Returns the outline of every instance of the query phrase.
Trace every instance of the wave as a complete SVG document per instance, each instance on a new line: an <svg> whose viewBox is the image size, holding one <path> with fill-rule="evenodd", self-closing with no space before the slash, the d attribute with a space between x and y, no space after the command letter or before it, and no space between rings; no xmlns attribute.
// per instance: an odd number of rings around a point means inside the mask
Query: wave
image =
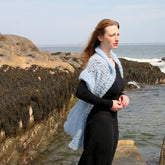
<svg viewBox="0 0 165 165"><path fill-rule="evenodd" d="M139 90L140 87L137 82L133 81L131 81L126 84L131 85L133 85L137 87Z"/></svg>
<svg viewBox="0 0 165 165"><path fill-rule="evenodd" d="M165 61L161 61L163 60L157 58L149 59L142 59L132 58L126 57L122 57L122 58L130 61L145 62L149 63L154 66L158 66L160 68L161 72L165 73Z"/></svg>

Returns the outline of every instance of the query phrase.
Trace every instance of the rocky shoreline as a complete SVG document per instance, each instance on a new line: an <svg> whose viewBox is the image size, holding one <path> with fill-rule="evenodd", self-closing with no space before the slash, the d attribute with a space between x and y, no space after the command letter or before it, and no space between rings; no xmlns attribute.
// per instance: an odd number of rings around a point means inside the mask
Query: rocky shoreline
<svg viewBox="0 0 165 165"><path fill-rule="evenodd" d="M59 121L68 113L71 101L70 100L74 94L75 88L78 82L78 77L83 67L83 60L80 54L56 52L57 53L51 53L47 51L40 50L29 40L23 37L12 35L4 35L0 34L0 98L0 163L5 164L5 163L18 164L26 164L40 152L44 150L47 143L46 139L51 139L54 133L57 130ZM141 85L149 84L147 85L165 84L165 74L161 72L159 68L147 63L141 63L120 59L123 67L125 78L125 83L126 89L134 88L135 86L127 83L134 81Z"/></svg>

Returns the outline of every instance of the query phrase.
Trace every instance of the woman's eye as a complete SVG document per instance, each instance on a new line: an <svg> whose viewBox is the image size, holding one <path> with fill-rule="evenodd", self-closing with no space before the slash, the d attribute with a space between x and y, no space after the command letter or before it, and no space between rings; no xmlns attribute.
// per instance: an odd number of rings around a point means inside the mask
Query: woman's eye
<svg viewBox="0 0 165 165"><path fill-rule="evenodd" d="M113 35L108 35L111 37L115 36L115 34L111 34Z"/></svg>
<svg viewBox="0 0 165 165"><path fill-rule="evenodd" d="M119 36L121 34L112 34L108 36L112 37L116 35Z"/></svg>

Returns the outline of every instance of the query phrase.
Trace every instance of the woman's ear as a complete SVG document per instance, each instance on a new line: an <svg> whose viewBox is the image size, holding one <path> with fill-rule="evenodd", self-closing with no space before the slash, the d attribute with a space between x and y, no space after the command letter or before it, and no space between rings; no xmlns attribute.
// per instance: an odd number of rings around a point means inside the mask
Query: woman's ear
<svg viewBox="0 0 165 165"><path fill-rule="evenodd" d="M96 37L98 38L98 39L101 43L103 39L103 36L101 35Z"/></svg>

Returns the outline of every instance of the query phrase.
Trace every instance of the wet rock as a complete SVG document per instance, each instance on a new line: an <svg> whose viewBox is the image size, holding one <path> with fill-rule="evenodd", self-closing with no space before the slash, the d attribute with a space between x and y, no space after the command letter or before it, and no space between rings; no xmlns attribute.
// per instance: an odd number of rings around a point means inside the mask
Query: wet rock
<svg viewBox="0 0 165 165"><path fill-rule="evenodd" d="M132 140L120 140L118 143L117 149L115 155L114 160L112 165L146 165L146 163L143 158L142 156L135 145L134 146L134 141Z"/></svg>
<svg viewBox="0 0 165 165"><path fill-rule="evenodd" d="M8 138L4 141L0 143L0 164L21 164L19 165L25 164L29 164L29 160L30 161L35 158L38 154L46 150L46 147L53 139L58 127L59 117L55 112L52 112L46 120L39 123L37 123L30 129L23 134L18 136L14 138L15 137Z"/></svg>
<svg viewBox="0 0 165 165"><path fill-rule="evenodd" d="M138 88L140 88L139 84L137 82L133 81L129 81L127 84L127 87L131 89Z"/></svg>
<svg viewBox="0 0 165 165"><path fill-rule="evenodd" d="M164 136L163 144L161 149L160 160L160 165L165 165L165 138Z"/></svg>

